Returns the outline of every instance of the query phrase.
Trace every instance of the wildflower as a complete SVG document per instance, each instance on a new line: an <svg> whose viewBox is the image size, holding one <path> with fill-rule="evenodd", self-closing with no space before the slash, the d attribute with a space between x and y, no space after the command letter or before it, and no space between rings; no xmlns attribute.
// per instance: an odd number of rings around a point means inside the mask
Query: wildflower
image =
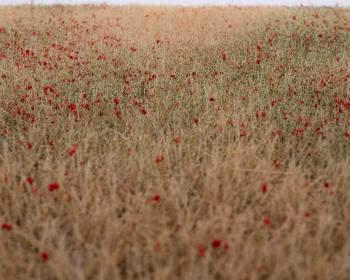
<svg viewBox="0 0 350 280"><path fill-rule="evenodd" d="M26 145L28 150L31 150L33 146L34 145L30 142L27 142Z"/></svg>
<svg viewBox="0 0 350 280"><path fill-rule="evenodd" d="M214 241L213 239L211 243L212 247L212 248L217 249L221 246L222 241L219 239L214 239Z"/></svg>
<svg viewBox="0 0 350 280"><path fill-rule="evenodd" d="M282 130L279 129L272 131L272 135L271 133L272 137L275 137L273 138L277 137L275 138L280 137L281 137L282 133Z"/></svg>
<svg viewBox="0 0 350 280"><path fill-rule="evenodd" d="M28 91L32 90L33 86L32 88L32 85L27 85L25 89Z"/></svg>
<svg viewBox="0 0 350 280"><path fill-rule="evenodd" d="M305 212L304 213L304 217L306 218L310 218L311 217L311 213L307 211Z"/></svg>
<svg viewBox="0 0 350 280"><path fill-rule="evenodd" d="M4 231L11 231L12 229L12 225L7 223L3 223L1 227Z"/></svg>
<svg viewBox="0 0 350 280"><path fill-rule="evenodd" d="M68 109L72 112L76 111L77 109L77 108L76 104L72 103L68 105Z"/></svg>
<svg viewBox="0 0 350 280"><path fill-rule="evenodd" d="M206 246L203 244L199 244L197 247L197 251L199 256L204 257L205 255L206 250Z"/></svg>
<svg viewBox="0 0 350 280"><path fill-rule="evenodd" d="M266 112L262 111L256 111L256 118L258 119L267 117L266 116Z"/></svg>
<svg viewBox="0 0 350 280"><path fill-rule="evenodd" d="M269 226L271 225L271 220L267 217L265 217L263 221L264 225Z"/></svg>
<svg viewBox="0 0 350 280"><path fill-rule="evenodd" d="M154 202L159 202L161 198L159 194L157 194L153 196L152 199Z"/></svg>
<svg viewBox="0 0 350 280"><path fill-rule="evenodd" d="M59 189L59 184L57 182L53 182L54 183L50 183L48 186L48 190L51 192L55 191Z"/></svg>
<svg viewBox="0 0 350 280"><path fill-rule="evenodd" d="M143 107L142 106L139 110L140 113L144 115L148 114L147 113L146 109Z"/></svg>
<svg viewBox="0 0 350 280"><path fill-rule="evenodd" d="M78 145L76 144L74 144L68 149L67 154L68 152L68 156L72 157L76 152Z"/></svg>
<svg viewBox="0 0 350 280"><path fill-rule="evenodd" d="M155 159L155 161L157 164L164 160L164 156L162 155L157 155Z"/></svg>
<svg viewBox="0 0 350 280"><path fill-rule="evenodd" d="M148 80L151 81L155 80L156 79L156 75L154 74L151 75L150 74Z"/></svg>
<svg viewBox="0 0 350 280"><path fill-rule="evenodd" d="M86 109L84 110L89 110L90 108L90 104L88 103L83 103L82 105L81 103L81 108Z"/></svg>
<svg viewBox="0 0 350 280"><path fill-rule="evenodd" d="M260 185L260 188L262 193L266 193L267 191L268 186L266 185L268 184L264 183Z"/></svg>
<svg viewBox="0 0 350 280"><path fill-rule="evenodd" d="M45 252L41 252L40 255L40 257L43 262L47 262L49 259L49 254L48 253L44 251Z"/></svg>
<svg viewBox="0 0 350 280"><path fill-rule="evenodd" d="M328 181L324 181L324 185L323 183L324 188L329 188L331 185L332 184Z"/></svg>
<svg viewBox="0 0 350 280"><path fill-rule="evenodd" d="M32 185L34 180L33 178L29 176L28 178L27 176L26 182L30 185Z"/></svg>
<svg viewBox="0 0 350 280"><path fill-rule="evenodd" d="M176 144L180 144L181 142L181 137L180 136L176 136L175 138L174 136L174 141Z"/></svg>
<svg viewBox="0 0 350 280"><path fill-rule="evenodd" d="M121 117L121 113L116 107L113 112L114 112L114 115L116 118L120 118Z"/></svg>

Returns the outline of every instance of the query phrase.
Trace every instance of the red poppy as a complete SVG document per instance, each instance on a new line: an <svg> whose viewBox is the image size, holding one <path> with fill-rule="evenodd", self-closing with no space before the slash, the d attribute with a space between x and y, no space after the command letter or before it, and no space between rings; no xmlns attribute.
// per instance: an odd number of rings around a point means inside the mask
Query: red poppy
<svg viewBox="0 0 350 280"><path fill-rule="evenodd" d="M77 108L76 104L72 103L68 105L68 109L72 112L76 111L77 109Z"/></svg>
<svg viewBox="0 0 350 280"><path fill-rule="evenodd" d="M1 227L4 231L11 231L12 229L12 225L7 223L3 223Z"/></svg>
<svg viewBox="0 0 350 280"><path fill-rule="evenodd" d="M267 217L265 217L263 221L264 225L269 226L271 225L271 220Z"/></svg>
<svg viewBox="0 0 350 280"><path fill-rule="evenodd" d="M264 183L260 185L260 188L262 193L266 193L267 191L268 186L266 185L268 184Z"/></svg>
<svg viewBox="0 0 350 280"><path fill-rule="evenodd" d="M31 177L27 177L26 182L30 185L32 185L34 181L35 180Z"/></svg>
<svg viewBox="0 0 350 280"><path fill-rule="evenodd" d="M204 257L205 255L206 250L206 246L203 244L199 244L197 247L197 251L199 256Z"/></svg>
<svg viewBox="0 0 350 280"><path fill-rule="evenodd" d="M55 191L59 189L59 184L57 182L53 182L54 183L50 183L48 186L48 190L51 192Z"/></svg>
<svg viewBox="0 0 350 280"><path fill-rule="evenodd" d="M43 262L47 262L49 259L49 254L46 252L41 252L40 255L40 257Z"/></svg>
<svg viewBox="0 0 350 280"><path fill-rule="evenodd" d="M212 240L211 244L214 249L218 249L221 245L222 241L219 239L216 239Z"/></svg>

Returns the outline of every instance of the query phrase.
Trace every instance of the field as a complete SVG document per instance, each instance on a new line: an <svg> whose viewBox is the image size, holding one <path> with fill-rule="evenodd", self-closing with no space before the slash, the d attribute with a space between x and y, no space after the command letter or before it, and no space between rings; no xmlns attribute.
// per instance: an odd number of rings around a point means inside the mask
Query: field
<svg viewBox="0 0 350 280"><path fill-rule="evenodd" d="M167 7L45 6L0 7L0 280L39 279L76 279L243 279L350 279L350 9L337 8L199 7L195 8Z"/></svg>

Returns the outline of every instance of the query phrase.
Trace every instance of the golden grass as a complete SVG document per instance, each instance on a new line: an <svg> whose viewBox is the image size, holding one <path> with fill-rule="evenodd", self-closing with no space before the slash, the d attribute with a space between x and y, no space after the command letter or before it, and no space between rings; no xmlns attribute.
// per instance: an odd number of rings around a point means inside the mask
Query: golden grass
<svg viewBox="0 0 350 280"><path fill-rule="evenodd" d="M349 279L350 271L350 103L350 9L300 8L246 8L232 7L192 8L87 6L83 7L65 6L41 7L20 6L0 8L0 279L316 279Z"/></svg>

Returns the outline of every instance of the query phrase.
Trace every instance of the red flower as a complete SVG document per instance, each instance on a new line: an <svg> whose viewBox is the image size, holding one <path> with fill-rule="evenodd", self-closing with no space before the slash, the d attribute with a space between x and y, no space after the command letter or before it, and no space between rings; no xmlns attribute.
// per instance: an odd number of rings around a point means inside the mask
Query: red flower
<svg viewBox="0 0 350 280"><path fill-rule="evenodd" d="M266 226L270 226L271 224L271 220L267 217L265 217L263 221L263 222Z"/></svg>
<svg viewBox="0 0 350 280"><path fill-rule="evenodd" d="M266 185L268 184L264 183L262 184L261 184L260 188L262 193L266 193L267 191L268 186Z"/></svg>
<svg viewBox="0 0 350 280"><path fill-rule="evenodd" d="M331 185L332 184L328 181L324 181L324 185L323 183L324 188L329 188Z"/></svg>
<svg viewBox="0 0 350 280"><path fill-rule="evenodd" d="M175 138L174 136L174 141L176 144L180 144L181 142L181 137L180 136L176 136Z"/></svg>
<svg viewBox="0 0 350 280"><path fill-rule="evenodd" d="M199 256L203 257L205 256L206 248L204 244L199 244L197 247L197 251L199 255Z"/></svg>
<svg viewBox="0 0 350 280"><path fill-rule="evenodd" d="M31 150L33 146L34 145L30 142L27 142L26 145L28 150Z"/></svg>
<svg viewBox="0 0 350 280"><path fill-rule="evenodd" d="M157 164L164 160L164 156L162 155L157 155L155 159L155 161Z"/></svg>
<svg viewBox="0 0 350 280"><path fill-rule="evenodd" d="M258 119L267 117L266 116L266 112L262 111L256 111L256 118Z"/></svg>
<svg viewBox="0 0 350 280"><path fill-rule="evenodd" d="M47 262L49 259L49 254L46 252L41 252L40 255L40 257L43 262Z"/></svg>
<svg viewBox="0 0 350 280"><path fill-rule="evenodd" d="M311 213L307 211L305 212L304 213L304 217L306 218L310 218L311 217Z"/></svg>
<svg viewBox="0 0 350 280"><path fill-rule="evenodd" d="M48 189L50 192L55 191L59 189L59 184L56 182L52 182L54 183L51 183L48 185Z"/></svg>
<svg viewBox="0 0 350 280"><path fill-rule="evenodd" d="M12 229L12 225L7 223L3 223L1 227L4 231L11 231Z"/></svg>
<svg viewBox="0 0 350 280"><path fill-rule="evenodd" d="M84 110L89 110L90 108L90 104L88 103L83 103L82 105L81 103L81 108L86 109Z"/></svg>
<svg viewBox="0 0 350 280"><path fill-rule="evenodd" d="M30 185L32 185L34 181L35 180L31 177L27 177L26 182Z"/></svg>
<svg viewBox="0 0 350 280"><path fill-rule="evenodd" d="M121 113L116 107L114 110L114 115L116 118L120 118L121 117Z"/></svg>
<svg viewBox="0 0 350 280"><path fill-rule="evenodd" d="M76 111L77 109L77 108L76 104L72 103L68 105L68 109L72 112Z"/></svg>
<svg viewBox="0 0 350 280"><path fill-rule="evenodd" d="M216 239L212 240L211 244L214 249L218 249L221 245L222 241L219 239Z"/></svg>
<svg viewBox="0 0 350 280"><path fill-rule="evenodd" d="M144 115L148 114L147 113L146 109L143 107L139 109L139 112Z"/></svg>
<svg viewBox="0 0 350 280"><path fill-rule="evenodd" d="M27 91L32 90L32 86L31 85L27 85L26 88Z"/></svg>
<svg viewBox="0 0 350 280"><path fill-rule="evenodd" d="M154 74L151 75L150 74L148 80L151 81L155 80L156 79L156 75Z"/></svg>
<svg viewBox="0 0 350 280"><path fill-rule="evenodd" d="M79 145L75 144L73 145L69 148L67 152L68 154L68 156L73 156L76 152L78 146Z"/></svg>
<svg viewBox="0 0 350 280"><path fill-rule="evenodd" d="M152 200L156 202L159 202L161 198L159 194L157 194L153 196Z"/></svg>

